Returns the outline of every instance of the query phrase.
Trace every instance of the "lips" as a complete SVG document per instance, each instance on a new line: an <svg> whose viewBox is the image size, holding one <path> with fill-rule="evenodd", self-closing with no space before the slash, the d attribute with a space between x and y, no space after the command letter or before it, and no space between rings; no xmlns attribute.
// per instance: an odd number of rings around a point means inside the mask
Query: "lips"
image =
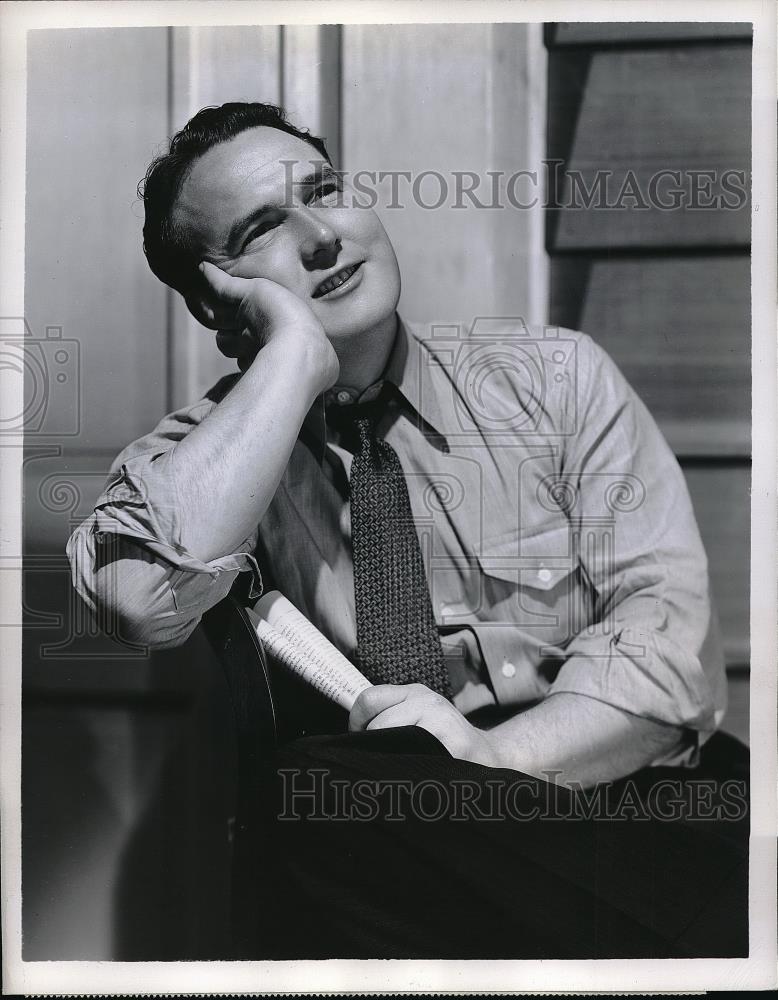
<svg viewBox="0 0 778 1000"><path fill-rule="evenodd" d="M345 283L356 273L361 266L363 262L356 263L342 268L320 283L316 288L312 294L312 298L319 298L331 292Z"/></svg>

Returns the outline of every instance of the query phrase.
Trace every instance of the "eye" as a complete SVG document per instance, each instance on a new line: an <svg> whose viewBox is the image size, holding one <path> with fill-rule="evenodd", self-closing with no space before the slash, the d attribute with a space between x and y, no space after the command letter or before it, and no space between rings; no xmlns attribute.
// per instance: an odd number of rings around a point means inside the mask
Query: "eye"
<svg viewBox="0 0 778 1000"><path fill-rule="evenodd" d="M283 220L282 216L271 215L264 219L249 232L241 248L242 252L252 244L252 243L266 235L274 229L278 227Z"/></svg>
<svg viewBox="0 0 778 1000"><path fill-rule="evenodd" d="M339 178L328 178L315 187L309 200L309 204L316 203L328 205L333 205L337 204L339 200L338 196L343 190L342 180Z"/></svg>

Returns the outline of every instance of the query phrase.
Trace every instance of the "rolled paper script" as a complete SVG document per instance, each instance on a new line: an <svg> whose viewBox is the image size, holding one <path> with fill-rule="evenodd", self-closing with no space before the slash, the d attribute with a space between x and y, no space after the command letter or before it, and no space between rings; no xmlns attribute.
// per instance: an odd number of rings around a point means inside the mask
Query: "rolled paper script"
<svg viewBox="0 0 778 1000"><path fill-rule="evenodd" d="M253 618L258 636L266 649L289 669L301 677L328 698L350 711L358 695L372 684L360 672L290 601L277 591L269 591L255 604Z"/></svg>

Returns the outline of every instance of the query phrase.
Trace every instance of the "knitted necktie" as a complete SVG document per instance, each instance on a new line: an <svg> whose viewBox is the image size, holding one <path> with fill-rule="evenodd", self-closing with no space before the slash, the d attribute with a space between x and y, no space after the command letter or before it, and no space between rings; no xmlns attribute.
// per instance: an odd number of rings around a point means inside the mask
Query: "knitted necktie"
<svg viewBox="0 0 778 1000"><path fill-rule="evenodd" d="M418 681L450 699L451 689L432 609L418 537L414 525L407 486L399 458L391 446L376 435L376 424L386 402L338 407L334 423L347 429L350 422L356 437L350 480L350 509L357 629L357 658L360 669L374 683L405 684Z"/></svg>

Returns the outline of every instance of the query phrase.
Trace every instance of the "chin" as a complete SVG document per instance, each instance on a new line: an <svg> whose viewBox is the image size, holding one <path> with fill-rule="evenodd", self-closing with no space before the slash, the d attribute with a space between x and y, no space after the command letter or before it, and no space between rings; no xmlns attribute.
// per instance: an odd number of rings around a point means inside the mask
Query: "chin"
<svg viewBox="0 0 778 1000"><path fill-rule="evenodd" d="M394 316L399 300L399 281L397 287L385 289L379 296L371 288L359 289L353 300L345 299L339 304L338 315L319 316L330 341L341 341L360 336L385 324Z"/></svg>
<svg viewBox="0 0 778 1000"><path fill-rule="evenodd" d="M340 342L359 337L371 330L375 329L392 317L394 313L394 309L387 312L363 317L350 317L342 322L338 322L325 324L325 329L328 339L333 342Z"/></svg>

